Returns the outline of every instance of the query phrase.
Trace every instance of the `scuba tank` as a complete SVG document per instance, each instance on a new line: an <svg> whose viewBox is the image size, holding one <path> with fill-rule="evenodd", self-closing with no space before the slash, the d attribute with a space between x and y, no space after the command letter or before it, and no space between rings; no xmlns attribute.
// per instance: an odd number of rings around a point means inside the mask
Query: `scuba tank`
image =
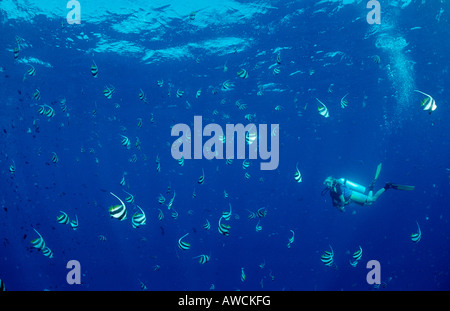
<svg viewBox="0 0 450 311"><path fill-rule="evenodd" d="M349 189L363 194L366 192L366 187L363 186L355 183L344 178L341 178L337 180L340 182Z"/></svg>

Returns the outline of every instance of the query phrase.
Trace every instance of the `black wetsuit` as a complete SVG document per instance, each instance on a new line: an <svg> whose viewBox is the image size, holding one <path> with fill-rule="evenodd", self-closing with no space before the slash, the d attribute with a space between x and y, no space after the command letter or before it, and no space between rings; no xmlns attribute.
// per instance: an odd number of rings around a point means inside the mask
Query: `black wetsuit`
<svg viewBox="0 0 450 311"><path fill-rule="evenodd" d="M340 196L344 194L344 199L346 204L350 199L351 195L351 190L344 186L339 183L335 183L331 189L330 190L330 195L333 201L333 206L341 206L341 201Z"/></svg>

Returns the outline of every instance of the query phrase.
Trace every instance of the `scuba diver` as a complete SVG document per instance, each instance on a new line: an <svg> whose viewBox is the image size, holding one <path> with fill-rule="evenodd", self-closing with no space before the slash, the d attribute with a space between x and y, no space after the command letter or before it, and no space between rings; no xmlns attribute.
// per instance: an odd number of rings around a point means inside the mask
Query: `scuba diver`
<svg viewBox="0 0 450 311"><path fill-rule="evenodd" d="M367 189L368 189L368 193L366 195L366 187L355 183L344 178L336 179L331 176L327 177L324 182L326 188L322 191L322 195L326 195L326 192L330 191L330 195L333 201L333 206L337 207L341 212L345 212L344 206L352 202L362 205L370 205L374 202L388 189L405 190L409 191L414 190L415 186L401 185L390 183L386 183L384 187L380 189L373 195L373 188L377 180L381 170L381 162L377 168L375 177Z"/></svg>

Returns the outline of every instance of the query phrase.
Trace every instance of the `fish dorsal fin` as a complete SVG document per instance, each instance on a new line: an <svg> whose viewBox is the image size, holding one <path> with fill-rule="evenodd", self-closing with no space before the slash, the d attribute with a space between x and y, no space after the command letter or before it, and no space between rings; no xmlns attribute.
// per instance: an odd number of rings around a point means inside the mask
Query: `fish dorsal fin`
<svg viewBox="0 0 450 311"><path fill-rule="evenodd" d="M141 207L137 205L136 206L142 213L142 214L146 215L145 214Z"/></svg>
<svg viewBox="0 0 450 311"><path fill-rule="evenodd" d="M121 203L124 207L126 207L124 203L118 196L111 192L110 193L110 194L117 198Z"/></svg>
<svg viewBox="0 0 450 311"><path fill-rule="evenodd" d="M422 94L430 98L431 100L432 98L433 97L419 90L414 90L414 91Z"/></svg>
<svg viewBox="0 0 450 311"><path fill-rule="evenodd" d="M43 239L41 235L37 230L33 228L33 229L39 236L43 241Z"/></svg>

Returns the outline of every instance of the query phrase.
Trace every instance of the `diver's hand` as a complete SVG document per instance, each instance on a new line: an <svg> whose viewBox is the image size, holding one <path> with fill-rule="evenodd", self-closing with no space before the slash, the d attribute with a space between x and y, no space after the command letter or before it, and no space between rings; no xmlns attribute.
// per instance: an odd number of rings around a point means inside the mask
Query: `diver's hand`
<svg viewBox="0 0 450 311"><path fill-rule="evenodd" d="M345 212L345 207L344 209L345 204L339 204L337 207L339 211L344 212Z"/></svg>

